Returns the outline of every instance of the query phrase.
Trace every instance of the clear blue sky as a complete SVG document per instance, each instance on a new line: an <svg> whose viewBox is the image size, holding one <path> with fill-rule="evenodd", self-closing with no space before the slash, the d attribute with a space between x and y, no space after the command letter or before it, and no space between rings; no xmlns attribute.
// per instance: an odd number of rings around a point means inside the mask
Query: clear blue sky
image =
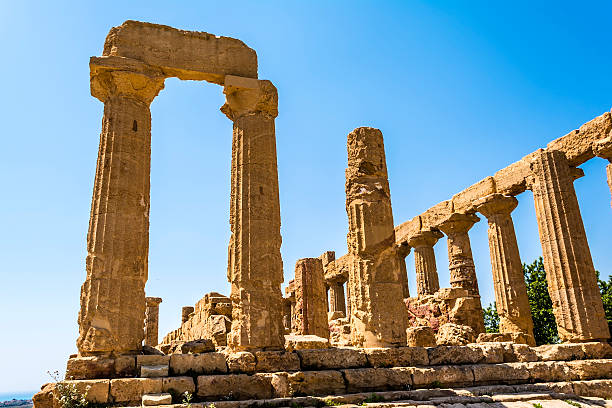
<svg viewBox="0 0 612 408"><path fill-rule="evenodd" d="M344 192L347 133L359 126L379 127L385 139L395 221L397 225L606 111L612 107L612 55L610 51L612 3L608 1L505 2L407 1L210 2L106 1L1 1L0 36L2 89L0 103L0 349L3 353L0 392L35 390L48 379L45 370L64 369L67 356L75 351L80 285L84 279L85 244L103 105L89 94L88 57L101 54L107 30L129 18L239 38L258 52L260 78L272 80L279 90L277 133L285 281L291 280L296 259L317 256L328 249L345 254L347 225ZM160 335L179 326L181 306L192 304L209 291L229 292L226 280L231 123L219 110L224 101L220 86L170 79L153 105L150 255L147 294L162 297ZM606 277L612 270L609 248L612 215L603 159L596 159L583 166L586 176L575 183L596 268ZM541 254L532 198L529 192L519 196L520 207L513 213L523 261L531 261ZM484 219L470 233L484 305L494 300ZM441 284L448 286L446 243L443 239L436 248ZM413 255L407 258L411 290L415 292Z"/></svg>

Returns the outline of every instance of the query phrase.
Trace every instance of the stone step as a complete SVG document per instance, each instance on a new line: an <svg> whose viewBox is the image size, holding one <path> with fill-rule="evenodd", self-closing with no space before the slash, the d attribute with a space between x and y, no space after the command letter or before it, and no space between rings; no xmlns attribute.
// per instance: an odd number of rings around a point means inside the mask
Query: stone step
<svg viewBox="0 0 612 408"><path fill-rule="evenodd" d="M169 368L167 364L165 365L152 365L146 366L144 365L140 367L140 378L151 378L164 377L168 377L169 372Z"/></svg>
<svg viewBox="0 0 612 408"><path fill-rule="evenodd" d="M142 397L142 406L153 406L168 405L172 404L172 395L168 393L158 393L156 394L144 394Z"/></svg>

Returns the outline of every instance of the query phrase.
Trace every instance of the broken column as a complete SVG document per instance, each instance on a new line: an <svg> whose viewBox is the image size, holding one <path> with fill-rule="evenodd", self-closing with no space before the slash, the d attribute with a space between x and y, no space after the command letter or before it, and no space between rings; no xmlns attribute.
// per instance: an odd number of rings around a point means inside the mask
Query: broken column
<svg viewBox="0 0 612 408"><path fill-rule="evenodd" d="M91 62L91 94L104 103L104 109L87 242L86 279L81 289L81 304L78 321L79 325L78 351L81 356L140 352L144 336L145 303L145 284L147 280L149 229L151 120L150 103L163 87L164 78L152 69L141 72L100 67Z"/></svg>
<svg viewBox="0 0 612 408"><path fill-rule="evenodd" d="M327 317L326 296L325 282L321 260L318 258L305 258L296 261L294 286L295 292L295 307L294 311L295 325L295 333L299 335L313 335L325 338L329 338L329 330Z"/></svg>
<svg viewBox="0 0 612 408"><path fill-rule="evenodd" d="M284 349L284 337L282 297L280 285L283 281L282 261L281 256L280 213L274 119L278 115L277 107L278 101L276 88L268 81L227 75L224 84L226 102L221 109L233 122L230 216L231 232L228 262L228 279L231 284L232 316L232 328L228 340L228 346L234 351Z"/></svg>
<svg viewBox="0 0 612 408"><path fill-rule="evenodd" d="M500 318L499 333L522 333L531 345L535 345L533 334L533 324L521 260L511 214L518 204L517 198L500 194L493 194L480 199L475 203L476 209L488 218L488 236L496 304L497 311Z"/></svg>
<svg viewBox="0 0 612 408"><path fill-rule="evenodd" d="M356 129L348 135L347 147L348 155L348 167L346 171L346 206L349 222L348 245L349 281L351 340L354 346L371 347L398 346L406 344L407 312L403 299L403 291L399 258L395 244L395 235L382 132L378 129L363 127Z"/></svg>
<svg viewBox="0 0 612 408"><path fill-rule="evenodd" d="M145 300L146 305L145 322L145 334L144 345L154 347L158 345L158 338L159 316L159 305L162 301L162 298L156 297L146 297Z"/></svg>
<svg viewBox="0 0 612 408"><path fill-rule="evenodd" d="M417 296L432 295L440 289L439 280L436 263L435 255L433 247L443 235L439 230L423 230L408 239L408 245L414 249L414 255L416 276Z"/></svg>
<svg viewBox="0 0 612 408"><path fill-rule="evenodd" d="M191 314L194 313L194 307L190 306L184 306L183 308L182 306L181 321L183 323L184 323L188 321Z"/></svg>
<svg viewBox="0 0 612 408"><path fill-rule="evenodd" d="M547 276L548 287L561 340L567 342L575 342L591 340L604 340L610 337L594 267L573 183L574 179L565 154L560 151L547 151L541 149L534 154L531 164L532 178L529 184L533 193L545 268Z"/></svg>
<svg viewBox="0 0 612 408"><path fill-rule="evenodd" d="M468 231L480 219L474 214L469 214L453 213L442 222L438 228L447 235L448 253L450 277L450 281L451 287L465 289L469 297L463 300L469 303L467 309L471 310L470 316L466 316L470 322L469 324L477 334L484 332L484 321L477 280Z"/></svg>

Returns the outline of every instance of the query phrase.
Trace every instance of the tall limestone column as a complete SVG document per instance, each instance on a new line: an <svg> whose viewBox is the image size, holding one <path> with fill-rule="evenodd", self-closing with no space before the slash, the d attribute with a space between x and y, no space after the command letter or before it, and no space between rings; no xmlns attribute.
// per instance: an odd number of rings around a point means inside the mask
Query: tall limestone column
<svg viewBox="0 0 612 408"><path fill-rule="evenodd" d="M351 337L352 345L366 347L402 346L406 344L407 312L403 299L403 291L399 258L396 245L382 132L373 128L363 127L356 129L347 136L348 166L346 170L346 206L349 222L349 232L347 237L349 257L349 278Z"/></svg>
<svg viewBox="0 0 612 408"><path fill-rule="evenodd" d="M493 194L482 198L475 203L478 211L488 218L488 236L497 311L500 318L499 333L522 333L531 345L535 345L533 334L533 324L521 260L511 214L518 204L517 198L500 194Z"/></svg>
<svg viewBox="0 0 612 408"><path fill-rule="evenodd" d="M146 304L145 323L145 335L144 344L148 346L154 347L158 345L158 338L159 316L159 305L162 301L162 298L156 297L145 297Z"/></svg>
<svg viewBox="0 0 612 408"><path fill-rule="evenodd" d="M138 72L104 69L91 64L91 94L104 103L104 109L87 242L86 279L81 288L81 304L79 316L79 335L77 346L80 356L133 353L141 350L144 337L145 299L145 284L147 280L149 228L151 116L149 107L151 102L163 87L164 79L160 74L153 72Z"/></svg>
<svg viewBox="0 0 612 408"><path fill-rule="evenodd" d="M253 350L278 350L284 348L283 309L281 287L283 276L281 254L280 213L275 134L275 121L278 101L276 88L268 81L226 75L224 86L227 101L221 109L234 123L232 149L230 219L232 235L230 239L228 262L228 279L231 284L232 316L232 326L227 345L234 351Z"/></svg>
<svg viewBox="0 0 612 408"><path fill-rule="evenodd" d="M326 293L326 288L322 264L320 258L306 258L296 261L294 286L295 292L295 304L294 311L296 334L301 335L313 335L325 338L329 338L329 329L327 316Z"/></svg>
<svg viewBox="0 0 612 408"><path fill-rule="evenodd" d="M453 213L437 227L447 235L448 253L450 277L450 283L452 288L461 288L467 290L469 297L464 300L468 302L467 309L472 311L468 317L469 324L477 334L484 332L484 321L477 280L468 231L480 219L474 214L469 214Z"/></svg>
<svg viewBox="0 0 612 408"><path fill-rule="evenodd" d="M545 268L560 339L565 342L609 339L610 336L597 283L595 271L573 183L573 177L564 153L559 151L547 151L540 149L534 156L531 163L533 177L529 184L533 193Z"/></svg>
<svg viewBox="0 0 612 408"><path fill-rule="evenodd" d="M400 277L402 286L403 294L403 298L405 299L410 297L407 270L405 258L410 254L411 248L410 246L404 244L404 245L397 245L397 251L399 259L400 271Z"/></svg>
<svg viewBox="0 0 612 408"><path fill-rule="evenodd" d="M417 233L408 240L408 245L414 249L415 268L416 274L417 296L429 295L433 294L439 290L439 280L436 263L435 255L433 247L443 235L439 230L425 230Z"/></svg>

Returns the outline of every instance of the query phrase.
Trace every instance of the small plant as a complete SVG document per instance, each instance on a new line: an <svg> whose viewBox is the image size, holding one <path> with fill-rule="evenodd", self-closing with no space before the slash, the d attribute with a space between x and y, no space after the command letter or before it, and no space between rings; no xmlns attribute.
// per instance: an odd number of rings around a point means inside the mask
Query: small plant
<svg viewBox="0 0 612 408"><path fill-rule="evenodd" d="M543 408L541 404L539 403L533 403L532 406L533 404L534 408Z"/></svg>
<svg viewBox="0 0 612 408"><path fill-rule="evenodd" d="M430 385L430 388L442 388L442 384L437 380L433 381Z"/></svg>
<svg viewBox="0 0 612 408"><path fill-rule="evenodd" d="M324 400L324 405L327 406L338 406L342 405L342 403L328 399Z"/></svg>
<svg viewBox="0 0 612 408"><path fill-rule="evenodd" d="M207 405L207 408L216 408L215 404L213 403L211 403Z"/></svg>
<svg viewBox="0 0 612 408"><path fill-rule="evenodd" d="M381 396L373 393L364 401L367 403L375 403L384 401L384 398Z"/></svg>
<svg viewBox="0 0 612 408"><path fill-rule="evenodd" d="M191 408L192 406L191 402L193 398L193 396L190 392L186 391L183 394L183 398L182 402L185 406L187 408Z"/></svg>
<svg viewBox="0 0 612 408"><path fill-rule="evenodd" d="M65 408L89 408L90 404L87 400L87 390L84 394L79 391L74 383L70 384L65 384L60 378L58 370L51 372L47 372L54 381L56 382L55 389L60 407Z"/></svg>
<svg viewBox="0 0 612 408"><path fill-rule="evenodd" d="M580 408L582 407L581 404L575 401L574 401L567 399L563 401L566 402L566 403L574 406Z"/></svg>

